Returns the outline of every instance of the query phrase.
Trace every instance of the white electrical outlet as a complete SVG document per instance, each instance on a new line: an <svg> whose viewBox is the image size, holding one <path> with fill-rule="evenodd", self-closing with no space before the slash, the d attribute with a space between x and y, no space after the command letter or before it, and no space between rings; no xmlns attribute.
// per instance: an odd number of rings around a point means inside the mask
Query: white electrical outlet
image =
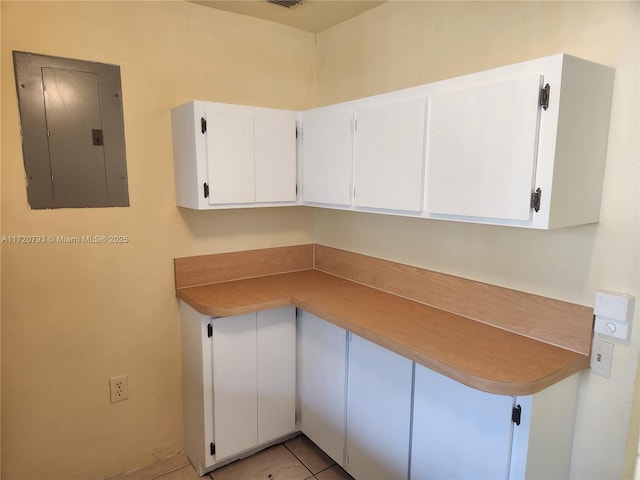
<svg viewBox="0 0 640 480"><path fill-rule="evenodd" d="M603 341L595 338L593 341L590 364L591 371L596 374L610 379L612 365L613 353L613 349L614 345L612 343Z"/></svg>
<svg viewBox="0 0 640 480"><path fill-rule="evenodd" d="M129 394L128 385L128 377L126 374L120 376L110 377L110 399L112 403L128 399Z"/></svg>

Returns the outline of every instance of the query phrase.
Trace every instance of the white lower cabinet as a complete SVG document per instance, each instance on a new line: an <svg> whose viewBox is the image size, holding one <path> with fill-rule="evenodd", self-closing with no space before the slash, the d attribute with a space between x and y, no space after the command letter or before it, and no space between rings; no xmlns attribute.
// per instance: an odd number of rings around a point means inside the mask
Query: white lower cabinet
<svg viewBox="0 0 640 480"><path fill-rule="evenodd" d="M411 459L411 479L466 479L470 478L493 479L507 478L511 445L513 397L494 395L468 387L417 364L415 374L412 450Z"/></svg>
<svg viewBox="0 0 640 480"><path fill-rule="evenodd" d="M301 312L298 321L298 397L300 416L300 430L357 480L387 480L408 478L412 379L412 361L351 333L308 312Z"/></svg>
<svg viewBox="0 0 640 480"><path fill-rule="evenodd" d="M346 462L345 469L357 479L368 480L408 479L411 418L412 375L412 362L408 359L350 333L349 352Z"/></svg>
<svg viewBox="0 0 640 480"><path fill-rule="evenodd" d="M297 370L298 380L298 397L300 417L300 429L339 465L344 466L344 458L346 431L346 378L347 358L346 331L339 327L307 312L301 311L298 320L298 366Z"/></svg>
<svg viewBox="0 0 640 480"><path fill-rule="evenodd" d="M530 396L516 397L515 401L522 409L520 426L514 426L509 479L534 479L569 478L570 466L577 407L580 374L576 374Z"/></svg>
<svg viewBox="0 0 640 480"><path fill-rule="evenodd" d="M257 323L257 374L258 396L257 410L258 428L258 445L295 431L296 391L296 321L295 307L284 307L258 312Z"/></svg>
<svg viewBox="0 0 640 480"><path fill-rule="evenodd" d="M229 317L213 318L203 315L181 302L181 330L183 358L183 410L185 430L185 452L201 475L219 464L295 431L295 350L296 346L295 307L287 307Z"/></svg>
<svg viewBox="0 0 640 480"><path fill-rule="evenodd" d="M411 479L535 479L568 478L575 418L578 384L578 374L533 395L518 397L491 394L468 387L417 364L415 368L411 461ZM514 422L519 413L519 425Z"/></svg>
<svg viewBox="0 0 640 480"><path fill-rule="evenodd" d="M434 479L535 479L568 478L575 421L579 373L532 395L517 397L487 393L461 384L307 312L290 307L285 307L230 317L211 318L180 302L182 343L183 407L186 454L201 474L253 452L298 430L306 435L357 480ZM299 413L299 424L295 420L296 409Z"/></svg>
<svg viewBox="0 0 640 480"><path fill-rule="evenodd" d="M216 459L222 459L251 448L257 444L258 431L257 412L258 397L257 384L257 367L256 314L248 314L236 316L211 319L212 332L213 412L213 441Z"/></svg>

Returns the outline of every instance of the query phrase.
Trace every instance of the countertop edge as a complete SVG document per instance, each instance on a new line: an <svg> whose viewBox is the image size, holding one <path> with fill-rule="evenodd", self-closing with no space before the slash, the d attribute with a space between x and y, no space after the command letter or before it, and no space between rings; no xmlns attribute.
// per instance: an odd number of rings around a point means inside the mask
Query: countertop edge
<svg viewBox="0 0 640 480"><path fill-rule="evenodd" d="M534 394L589 367L589 356L563 349L571 354L571 360L564 362L562 366L535 380L522 382L505 382L482 377L451 366L416 351L396 340L383 336L344 318L338 318L319 305L310 302L295 292L284 295L280 292L274 292L259 299L248 296L242 298L247 302L214 305L200 301L191 293L193 289L211 286L212 287L231 284L233 282L222 282L208 285L195 287L185 287L176 289L176 297L192 307L201 314L216 317L232 316L289 305L293 305L392 351L430 369L472 388L494 394L514 396ZM267 281L282 274L260 277ZM492 326L486 326L491 329L500 329ZM542 345L544 342L536 341ZM353 283L348 280L340 280Z"/></svg>

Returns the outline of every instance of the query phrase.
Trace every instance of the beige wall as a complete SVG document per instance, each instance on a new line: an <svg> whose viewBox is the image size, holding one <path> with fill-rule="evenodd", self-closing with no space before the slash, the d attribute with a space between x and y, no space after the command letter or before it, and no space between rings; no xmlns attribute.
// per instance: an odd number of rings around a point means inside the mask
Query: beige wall
<svg viewBox="0 0 640 480"><path fill-rule="evenodd" d="M2 478L8 480L42 478L65 479L100 479L174 453L182 449L181 390L178 310L173 292L173 258L204 253L311 242L312 212L306 208L262 209L231 212L192 212L175 208L169 113L171 107L195 98L297 109L308 107L312 98L314 37L303 32L183 2L2 2L2 234L78 235L121 234L130 237L127 245L2 245ZM27 206L11 51L17 50L117 64L121 66L130 199L130 208L30 211ZM129 375L130 400L109 404L108 377L124 373Z"/></svg>
<svg viewBox="0 0 640 480"><path fill-rule="evenodd" d="M617 67L600 224L543 232L324 210L316 210L314 238L317 242L591 306L595 290L604 288L638 295L639 249L638 112L639 2L452 2L392 1L317 36L317 103L321 105L379 93L502 65L563 52ZM582 378L571 478L620 478L623 472L630 478L637 445L638 425L629 426L633 388L637 370L640 335L637 307L632 341L625 343L616 342L611 380L585 373Z"/></svg>
<svg viewBox="0 0 640 480"><path fill-rule="evenodd" d="M100 478L150 462L182 448L178 314L173 296L172 257L315 241L591 306L595 289L608 288L638 295L638 156L638 2L542 2L391 2L327 31L316 37L295 30L183 2L2 2L1 152L2 234L64 235L116 233L129 235L130 243L118 246L49 245L39 246L2 245L2 477L8 480L23 478ZM194 98L299 109L368 95L563 51L617 67L601 224L543 232L301 208L207 212L189 212L175 207L169 124L169 107ZM27 208L11 54L14 49L121 65L131 208L121 209L31 211ZM583 375L573 465L573 478L620 478L628 444L627 477L637 443L637 425L627 441L630 408L640 341L640 328L635 328L631 342L616 345L612 379ZM131 399L113 405L108 402L108 376L128 372Z"/></svg>

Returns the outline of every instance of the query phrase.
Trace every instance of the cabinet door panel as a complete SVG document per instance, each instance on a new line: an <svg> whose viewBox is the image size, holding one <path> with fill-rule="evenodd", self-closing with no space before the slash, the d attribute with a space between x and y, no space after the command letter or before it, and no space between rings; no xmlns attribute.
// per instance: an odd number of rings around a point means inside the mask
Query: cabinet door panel
<svg viewBox="0 0 640 480"><path fill-rule="evenodd" d="M492 479L507 478L508 474L513 424L511 420L512 397L491 394L470 388L417 364L415 370L413 429L411 463L411 480L418 480L438 478L457 479Z"/></svg>
<svg viewBox="0 0 640 480"><path fill-rule="evenodd" d="M408 478L412 375L412 361L352 334L349 349L348 407L347 416L347 471L357 479L404 479Z"/></svg>
<svg viewBox="0 0 640 480"><path fill-rule="evenodd" d="M215 459L210 454L209 444L213 441L214 436L213 427L213 397L211 349L211 342L207 335L207 328L212 319L208 316L202 315L184 302L179 302L181 320L182 376L184 439L184 446L185 452L198 471L203 474L205 469L213 465Z"/></svg>
<svg viewBox="0 0 640 480"><path fill-rule="evenodd" d="M297 179L296 158L296 129L297 113L284 111L258 114L254 117L255 129L255 202L294 202L296 198L296 183Z"/></svg>
<svg viewBox="0 0 640 480"><path fill-rule="evenodd" d="M209 111L206 114L207 127L206 138L209 191L209 204L246 203L255 202L254 128L252 115L246 114L240 114Z"/></svg>
<svg viewBox="0 0 640 480"><path fill-rule="evenodd" d="M258 312L257 342L258 394L258 443L262 443L295 431L295 395L296 387L295 366L296 362L295 353L296 338L295 307L285 307Z"/></svg>
<svg viewBox="0 0 640 480"><path fill-rule="evenodd" d="M212 344L214 399L214 429L216 449L216 461L253 447L257 444L257 357L256 334L256 313L214 319L212 323L213 329Z"/></svg>
<svg viewBox="0 0 640 480"><path fill-rule="evenodd" d="M355 184L355 206L418 212L422 211L424 158L424 132L426 99L414 99L408 101L373 107L358 109L355 148L354 180Z"/></svg>
<svg viewBox="0 0 640 480"><path fill-rule="evenodd" d="M302 166L303 198L304 202L318 203L347 206L351 205L352 175L352 145L353 115L352 111L344 109L328 109L320 111L304 112L302 118L303 135L302 140Z"/></svg>
<svg viewBox="0 0 640 480"><path fill-rule="evenodd" d="M346 331L307 312L302 312L298 322L298 391L301 419L301 430L338 464L344 465L344 456L346 419Z"/></svg>
<svg viewBox="0 0 640 480"><path fill-rule="evenodd" d="M540 110L538 99L543 77L536 74L509 80L480 85L456 91L437 94L430 98L430 104L427 139L427 211L434 214L465 216L527 221L531 218L530 198L533 190L536 161Z"/></svg>

